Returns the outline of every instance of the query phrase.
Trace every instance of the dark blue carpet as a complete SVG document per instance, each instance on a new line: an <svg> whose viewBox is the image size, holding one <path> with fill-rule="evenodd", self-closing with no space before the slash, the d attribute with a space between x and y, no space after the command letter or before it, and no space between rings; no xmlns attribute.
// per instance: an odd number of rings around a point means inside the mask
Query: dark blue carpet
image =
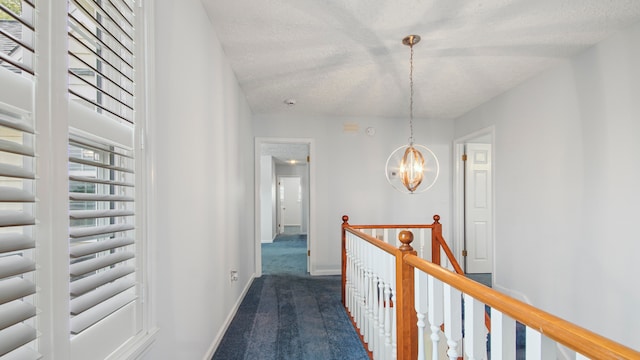
<svg viewBox="0 0 640 360"><path fill-rule="evenodd" d="M212 360L257 359L271 359L276 360L293 359L297 360L308 359L336 360L341 359L368 359L368 355L362 345L340 301L341 280L339 276L311 277L307 276L273 275L254 279L253 283L215 353Z"/></svg>
<svg viewBox="0 0 640 360"><path fill-rule="evenodd" d="M275 238L273 243L264 243L261 245L262 253L262 273L265 275L280 275L284 274L297 275L303 275L307 273L307 237L303 234L280 234Z"/></svg>

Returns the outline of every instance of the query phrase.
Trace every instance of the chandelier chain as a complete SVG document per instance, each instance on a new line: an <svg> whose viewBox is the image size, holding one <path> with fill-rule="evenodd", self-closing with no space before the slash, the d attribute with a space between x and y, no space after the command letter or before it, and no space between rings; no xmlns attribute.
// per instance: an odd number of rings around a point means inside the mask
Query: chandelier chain
<svg viewBox="0 0 640 360"><path fill-rule="evenodd" d="M413 44L412 42L410 45L410 71L409 75L410 85L410 108L409 110L410 114L409 121L410 131L409 144L412 145L414 144L413 129L413 99L414 95L413 72L413 57L414 53Z"/></svg>

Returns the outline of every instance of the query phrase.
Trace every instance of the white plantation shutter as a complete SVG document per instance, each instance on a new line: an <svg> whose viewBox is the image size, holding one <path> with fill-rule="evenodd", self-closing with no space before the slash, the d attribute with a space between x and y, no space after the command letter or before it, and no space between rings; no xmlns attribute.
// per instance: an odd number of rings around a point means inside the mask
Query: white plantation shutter
<svg viewBox="0 0 640 360"><path fill-rule="evenodd" d="M38 335L35 327L37 310L35 306L36 288L34 272L36 268L35 257L35 158L35 131L32 111L34 40L35 23L34 18L34 1L22 0L18 9L0 5L0 12L4 18L0 23L0 95L0 359L40 359L35 343Z"/></svg>
<svg viewBox="0 0 640 360"><path fill-rule="evenodd" d="M36 288L33 274L36 268L34 259L35 245L33 229L35 222L35 182L34 149L35 135L31 113L4 103L0 102L0 359L37 359L41 356L35 351L34 341L37 337L35 326L36 309L34 303Z"/></svg>
<svg viewBox="0 0 640 360"><path fill-rule="evenodd" d="M74 135L69 143L69 202L70 226L69 233L70 241L70 303L71 331L73 335L80 333L136 299L135 256L134 160L131 150L80 137Z"/></svg>
<svg viewBox="0 0 640 360"><path fill-rule="evenodd" d="M134 89L134 2L130 0L70 0L68 13L69 25L69 92L71 100L79 102L113 119L133 123Z"/></svg>
<svg viewBox="0 0 640 360"><path fill-rule="evenodd" d="M69 256L70 330L73 358L106 357L138 332L142 326L137 320L140 303L138 299L139 278L137 261L136 206L135 178L134 119L134 0L69 0L68 21L69 67L68 72L70 101L69 106Z"/></svg>

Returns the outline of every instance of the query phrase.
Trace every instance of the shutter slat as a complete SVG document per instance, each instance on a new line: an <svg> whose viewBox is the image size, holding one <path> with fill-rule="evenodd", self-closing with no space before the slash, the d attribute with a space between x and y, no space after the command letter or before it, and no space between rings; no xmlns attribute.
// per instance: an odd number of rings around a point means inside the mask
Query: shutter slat
<svg viewBox="0 0 640 360"><path fill-rule="evenodd" d="M20 278L16 277L0 281L0 304L4 304L27 296L34 294L36 290L36 286L31 282L27 280Z"/></svg>
<svg viewBox="0 0 640 360"><path fill-rule="evenodd" d="M3 253L30 249L35 247L35 241L29 237L25 235L17 233L4 233L0 235L0 253Z"/></svg>
<svg viewBox="0 0 640 360"><path fill-rule="evenodd" d="M0 342L0 357L36 339L37 335L36 330L26 325L22 324L17 324L13 326L0 331L0 339L3 339Z"/></svg>
<svg viewBox="0 0 640 360"><path fill-rule="evenodd" d="M71 210L70 213L70 219L90 219L112 217L116 217L133 216L135 211L129 210Z"/></svg>
<svg viewBox="0 0 640 360"><path fill-rule="evenodd" d="M0 186L0 202L35 202L35 196L28 191L20 189L14 187Z"/></svg>
<svg viewBox="0 0 640 360"><path fill-rule="evenodd" d="M27 179L35 179L35 175L33 171L18 166L2 163L0 166L0 176L16 178Z"/></svg>
<svg viewBox="0 0 640 360"><path fill-rule="evenodd" d="M19 226L35 225L35 217L29 214L20 211L4 210L0 210L0 227Z"/></svg>
<svg viewBox="0 0 640 360"><path fill-rule="evenodd" d="M125 266L120 266L97 274L89 277L87 277L74 281L70 285L70 294L73 296L79 296L101 286L110 282L128 275L134 273L136 269L132 266L129 265Z"/></svg>
<svg viewBox="0 0 640 360"><path fill-rule="evenodd" d="M24 156L34 157L35 153L33 147L21 144L11 141L0 139L0 150L8 153L12 153L20 155L26 155Z"/></svg>
<svg viewBox="0 0 640 360"><path fill-rule="evenodd" d="M131 202L135 199L131 196L113 195L101 194L79 193L73 193L73 192L69 194L70 200L79 201L118 201Z"/></svg>
<svg viewBox="0 0 640 360"><path fill-rule="evenodd" d="M22 301L14 301L0 306L0 330L16 324L26 320L36 315L36 308L32 305L26 302Z"/></svg>
<svg viewBox="0 0 640 360"><path fill-rule="evenodd" d="M69 157L69 162L79 164L87 165L105 169L120 171L120 172L133 173L133 169L124 167L116 166L111 165L100 162L83 159L73 157Z"/></svg>
<svg viewBox="0 0 640 360"><path fill-rule="evenodd" d="M8 256L0 257L0 279L8 278L9 277L14 276L33 271L35 270L35 262L30 259L25 258L19 255L12 255Z"/></svg>
<svg viewBox="0 0 640 360"><path fill-rule="evenodd" d="M121 114L116 111L117 110L109 107L89 98L89 97L82 95L80 92L70 89L67 91L72 95L76 97L86 103L85 105L92 105L98 108L107 113L111 114L117 118L127 122L133 125L133 121L131 118Z"/></svg>
<svg viewBox="0 0 640 360"><path fill-rule="evenodd" d="M68 180L72 181L88 183L93 183L111 185L129 187L134 187L134 185L135 184L126 182L118 181L108 180L96 178L92 178L80 176L70 176Z"/></svg>
<svg viewBox="0 0 640 360"><path fill-rule="evenodd" d="M82 140L75 138L69 140L69 144L76 147L88 149L93 150L99 152L105 152L119 156L125 158L134 159L133 156L125 153L121 150L112 146L108 146L100 144L92 144L87 140Z"/></svg>
<svg viewBox="0 0 640 360"><path fill-rule="evenodd" d="M70 301L70 313L73 315L77 315L107 300L108 299L129 289L135 285L135 279L126 278L101 287L84 295L75 298Z"/></svg>
<svg viewBox="0 0 640 360"><path fill-rule="evenodd" d="M120 251L109 255L97 257L97 258L76 263L70 265L70 276L78 276L82 275L110 266L114 265L118 263L126 261L130 259L134 258L135 254L132 252L124 251Z"/></svg>
<svg viewBox="0 0 640 360"><path fill-rule="evenodd" d="M126 292L117 295L114 297L78 315L71 318L70 325L72 334L77 334L98 322L136 299L136 296Z"/></svg>
<svg viewBox="0 0 640 360"><path fill-rule="evenodd" d="M116 239L111 239L83 244L73 244L70 249L70 256L73 258L78 258L89 255L126 246L131 245L135 243L134 239L128 238L114 238Z"/></svg>
<svg viewBox="0 0 640 360"><path fill-rule="evenodd" d="M0 125L9 128L31 134L35 133L33 126L26 122L25 118L29 118L22 114L18 113L18 111L12 111L2 108L0 111Z"/></svg>
<svg viewBox="0 0 640 360"><path fill-rule="evenodd" d="M74 228L70 229L70 237L73 239L88 237L106 234L127 231L132 230L136 227L132 224L114 224L116 225L111 225L95 227L88 227Z"/></svg>
<svg viewBox="0 0 640 360"><path fill-rule="evenodd" d="M35 351L27 347L22 347L12 352L7 354L2 357L2 360L38 360L42 358L42 355Z"/></svg>
<svg viewBox="0 0 640 360"><path fill-rule="evenodd" d="M12 11L4 5L0 3L0 9L15 20L19 22L26 27L33 31L35 30L34 24L30 21Z"/></svg>

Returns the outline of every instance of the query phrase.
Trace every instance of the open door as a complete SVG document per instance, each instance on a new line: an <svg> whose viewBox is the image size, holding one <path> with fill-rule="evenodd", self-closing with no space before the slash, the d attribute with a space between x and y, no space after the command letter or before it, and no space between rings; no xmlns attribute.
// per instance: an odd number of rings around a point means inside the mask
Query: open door
<svg viewBox="0 0 640 360"><path fill-rule="evenodd" d="M495 171L495 164L492 152L495 133L493 126L460 138L454 141L454 223L453 229L454 251L466 274L493 274L494 264L494 193L493 175Z"/></svg>
<svg viewBox="0 0 640 360"><path fill-rule="evenodd" d="M301 234L303 229L302 224L302 189L300 177L290 176L279 177L278 186L277 208L279 209L278 233L294 234Z"/></svg>
<svg viewBox="0 0 640 360"><path fill-rule="evenodd" d="M493 269L493 237L492 204L491 144L483 144L467 143L465 147L465 194L464 199L465 227L464 242L466 253L466 273L491 273Z"/></svg>

